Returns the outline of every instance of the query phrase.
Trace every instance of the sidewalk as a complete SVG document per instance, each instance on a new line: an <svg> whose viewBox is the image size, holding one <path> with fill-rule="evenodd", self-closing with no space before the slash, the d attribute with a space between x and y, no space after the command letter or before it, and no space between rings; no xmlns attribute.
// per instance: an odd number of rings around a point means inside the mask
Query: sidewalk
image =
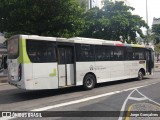
<svg viewBox="0 0 160 120"><path fill-rule="evenodd" d="M159 68L160 70L160 62L156 63L155 61L155 68Z"/></svg>
<svg viewBox="0 0 160 120"><path fill-rule="evenodd" d="M7 83L8 78L5 76L0 76L0 84L3 83Z"/></svg>

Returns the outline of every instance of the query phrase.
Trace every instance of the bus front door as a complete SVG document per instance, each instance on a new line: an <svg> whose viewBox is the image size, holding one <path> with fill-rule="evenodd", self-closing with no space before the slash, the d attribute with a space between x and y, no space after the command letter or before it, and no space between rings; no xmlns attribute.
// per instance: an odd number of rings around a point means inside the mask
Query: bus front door
<svg viewBox="0 0 160 120"><path fill-rule="evenodd" d="M152 70L154 66L154 59L152 59L152 51L151 50L147 50L146 53L146 73L147 71L150 75L152 72Z"/></svg>
<svg viewBox="0 0 160 120"><path fill-rule="evenodd" d="M58 72L59 76L58 74L59 78L59 87L69 86L71 85L75 85L74 76L74 51L73 47L69 46L68 47L64 46L59 46L58 49Z"/></svg>

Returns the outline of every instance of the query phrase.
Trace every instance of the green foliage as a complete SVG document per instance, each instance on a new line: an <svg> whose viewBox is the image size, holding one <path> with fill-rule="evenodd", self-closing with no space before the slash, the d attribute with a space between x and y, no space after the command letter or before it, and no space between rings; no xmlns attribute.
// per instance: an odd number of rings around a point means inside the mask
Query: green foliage
<svg viewBox="0 0 160 120"><path fill-rule="evenodd" d="M88 0L79 0L80 5L83 10L86 11L89 5L87 4L89 3Z"/></svg>
<svg viewBox="0 0 160 120"><path fill-rule="evenodd" d="M152 32L157 35L160 35L160 24L156 24L152 26Z"/></svg>
<svg viewBox="0 0 160 120"><path fill-rule="evenodd" d="M141 37L145 37L144 36L141 29L139 28L144 27L148 27L144 20L139 16L137 15L132 15L131 11L135 9L134 8L126 5L122 2L116 2L114 3L107 0L105 1L104 2L104 6L102 9L94 8L90 9L85 15L86 23L86 29L82 35L83 36L97 38L113 40L119 40L121 35L123 38L123 39L130 43L132 42L136 42L136 33L138 33ZM128 39L129 37L130 39L130 40Z"/></svg>
<svg viewBox="0 0 160 120"><path fill-rule="evenodd" d="M159 44L160 42L160 24L156 24L152 26L152 30L154 37L155 44Z"/></svg>
<svg viewBox="0 0 160 120"><path fill-rule="evenodd" d="M157 58L158 59L159 59L160 51L160 42L158 45L157 43L154 47L155 55Z"/></svg>
<svg viewBox="0 0 160 120"><path fill-rule="evenodd" d="M62 37L67 37L76 36L80 33L84 23L84 21L82 18L83 9L81 9L77 0L0 0L0 32L7 32L13 34L33 34L49 36Z"/></svg>
<svg viewBox="0 0 160 120"><path fill-rule="evenodd" d="M160 44L156 44L155 47L155 51L156 53L160 53Z"/></svg>
<svg viewBox="0 0 160 120"><path fill-rule="evenodd" d="M104 1L104 8L100 9L96 7L86 11L86 7L88 6L88 0L0 0L0 32L7 32L6 36L8 37L15 34L32 34L48 36L61 37L67 37L79 36L95 38L113 40L119 40L121 35L128 43L135 42L137 32L141 37L144 37L142 32L140 28L143 27L148 27L146 23L142 19L139 15L132 15L131 11L135 9L126 5L122 2L116 2L114 3L107 0Z"/></svg>

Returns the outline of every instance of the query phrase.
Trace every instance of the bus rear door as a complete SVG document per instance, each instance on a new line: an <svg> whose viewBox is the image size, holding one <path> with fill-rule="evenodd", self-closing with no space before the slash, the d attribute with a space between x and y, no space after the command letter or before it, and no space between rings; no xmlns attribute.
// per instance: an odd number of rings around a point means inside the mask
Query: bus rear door
<svg viewBox="0 0 160 120"><path fill-rule="evenodd" d="M59 87L69 86L71 85L75 85L74 74L74 47L72 46L66 46L66 45L64 46L60 45L62 46L58 46L58 66L59 82Z"/></svg>

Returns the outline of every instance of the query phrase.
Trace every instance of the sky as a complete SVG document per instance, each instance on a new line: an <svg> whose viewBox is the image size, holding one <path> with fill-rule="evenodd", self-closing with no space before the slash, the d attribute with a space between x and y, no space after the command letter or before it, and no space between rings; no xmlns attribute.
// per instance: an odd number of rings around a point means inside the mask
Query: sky
<svg viewBox="0 0 160 120"><path fill-rule="evenodd" d="M160 18L160 0L147 0L148 2L148 24L151 28L152 25L153 19L153 17L158 18ZM135 9L133 13L134 14L138 14L140 16L144 18L142 19L146 21L146 0L128 0L130 4L130 6L134 7Z"/></svg>

